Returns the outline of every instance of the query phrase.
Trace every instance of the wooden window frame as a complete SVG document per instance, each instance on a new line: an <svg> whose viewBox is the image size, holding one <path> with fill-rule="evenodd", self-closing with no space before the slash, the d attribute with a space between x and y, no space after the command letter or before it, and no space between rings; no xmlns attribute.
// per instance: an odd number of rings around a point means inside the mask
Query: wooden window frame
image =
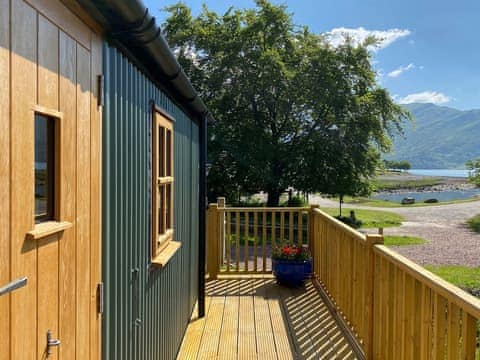
<svg viewBox="0 0 480 360"><path fill-rule="evenodd" d="M53 122L55 142L54 143L54 149L55 155L53 160L54 164L53 177L53 185L51 189L53 192L53 202L50 216L37 222L35 214L35 199L34 199L33 222L33 229L26 234L27 238L31 240L37 240L63 231L73 226L73 224L69 222L60 220L61 196L60 192L61 172L61 156L62 152L61 125L64 113L37 105L33 105L31 109L32 111L32 118L34 122L37 115L45 117ZM35 178L33 178L33 182L35 182Z"/></svg>
<svg viewBox="0 0 480 360"><path fill-rule="evenodd" d="M174 237L174 187L175 183L174 178L174 119L157 107L153 105L152 116L152 239L151 243L152 255L152 264L162 267L167 263L180 246L179 242L173 241Z"/></svg>
<svg viewBox="0 0 480 360"><path fill-rule="evenodd" d="M46 145L47 157L46 162L47 166L45 174L46 179L46 208L45 213L37 214L35 208L35 223L38 224L54 220L56 216L56 209L57 207L55 203L58 195L56 191L57 186L56 175L58 171L56 163L57 153L58 134L56 130L56 124L58 120L54 117L39 112L35 112L34 117L35 124L40 118L44 120L46 124ZM34 147L36 147L36 133L34 136ZM35 173L35 185L37 175Z"/></svg>

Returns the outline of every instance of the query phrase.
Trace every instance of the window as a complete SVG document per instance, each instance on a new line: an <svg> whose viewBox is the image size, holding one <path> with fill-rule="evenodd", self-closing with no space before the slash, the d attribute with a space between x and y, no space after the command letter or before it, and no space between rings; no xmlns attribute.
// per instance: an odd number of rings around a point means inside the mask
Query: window
<svg viewBox="0 0 480 360"><path fill-rule="evenodd" d="M35 114L34 125L34 145L35 195L35 222L38 223L53 220L55 215L55 148L55 119L41 114Z"/></svg>
<svg viewBox="0 0 480 360"><path fill-rule="evenodd" d="M173 238L173 206L174 202L173 193L174 182L173 161L173 122L158 111L154 109L153 120L153 164L152 169L153 191L152 195L153 203L153 220L152 259L158 258L167 248L172 248Z"/></svg>

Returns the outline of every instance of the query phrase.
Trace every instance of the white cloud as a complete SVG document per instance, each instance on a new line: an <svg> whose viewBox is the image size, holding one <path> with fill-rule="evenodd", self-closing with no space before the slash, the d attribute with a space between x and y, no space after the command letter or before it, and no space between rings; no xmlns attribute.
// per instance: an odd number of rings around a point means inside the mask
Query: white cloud
<svg viewBox="0 0 480 360"><path fill-rule="evenodd" d="M451 101L453 99L440 92L432 91L425 91L418 93L410 94L404 97L395 96L392 98L400 104L419 103L424 103L443 104Z"/></svg>
<svg viewBox="0 0 480 360"><path fill-rule="evenodd" d="M363 44L368 38L373 37L377 39L377 44L369 46L368 49L372 51L377 51L385 48L397 40L410 35L412 33L407 29L391 29L383 31L384 30L368 30L362 27L356 28L347 28L341 27L339 28L335 28L325 34L325 37L330 44L335 47L344 44L347 38L350 39L353 45Z"/></svg>
<svg viewBox="0 0 480 360"><path fill-rule="evenodd" d="M415 64L411 63L406 66L401 66L398 68L388 73L388 76L392 78L395 78L399 76L403 73L407 71L415 68Z"/></svg>

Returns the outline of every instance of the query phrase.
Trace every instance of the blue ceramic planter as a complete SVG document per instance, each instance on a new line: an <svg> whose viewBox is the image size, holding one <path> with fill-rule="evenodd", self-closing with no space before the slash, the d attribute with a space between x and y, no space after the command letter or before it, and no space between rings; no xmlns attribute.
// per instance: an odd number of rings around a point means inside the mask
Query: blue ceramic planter
<svg viewBox="0 0 480 360"><path fill-rule="evenodd" d="M272 262L272 269L275 276L278 282L290 286L298 286L302 285L305 280L311 276L312 270L312 260L298 261L277 260L273 259Z"/></svg>

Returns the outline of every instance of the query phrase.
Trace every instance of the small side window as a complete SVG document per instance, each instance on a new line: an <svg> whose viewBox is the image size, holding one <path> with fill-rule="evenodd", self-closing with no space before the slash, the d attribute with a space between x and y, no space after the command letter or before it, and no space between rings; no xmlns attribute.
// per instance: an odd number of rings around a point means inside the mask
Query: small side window
<svg viewBox="0 0 480 360"><path fill-rule="evenodd" d="M152 146L153 152L152 187L153 187L152 222L153 228L152 235L152 262L158 265L164 265L181 243L173 241L174 235L174 219L173 215L174 203L174 165L173 161L174 157L174 134L173 121L154 109L153 118L153 142Z"/></svg>
<svg viewBox="0 0 480 360"><path fill-rule="evenodd" d="M55 123L55 119L51 117L40 114L35 114L34 137L34 158L35 180L35 222L39 223L47 221L54 220L55 214Z"/></svg>

